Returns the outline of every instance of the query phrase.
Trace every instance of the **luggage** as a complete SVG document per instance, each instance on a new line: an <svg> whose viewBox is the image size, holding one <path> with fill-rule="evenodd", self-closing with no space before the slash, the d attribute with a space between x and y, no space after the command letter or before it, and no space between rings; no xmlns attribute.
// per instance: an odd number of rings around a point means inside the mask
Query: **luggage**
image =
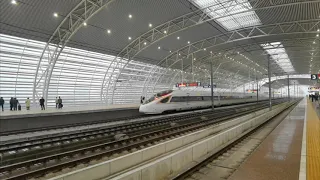
<svg viewBox="0 0 320 180"><path fill-rule="evenodd" d="M63 104L61 104L61 109L63 106Z"/></svg>
<svg viewBox="0 0 320 180"><path fill-rule="evenodd" d="M21 111L21 105L19 104L18 106L18 110Z"/></svg>

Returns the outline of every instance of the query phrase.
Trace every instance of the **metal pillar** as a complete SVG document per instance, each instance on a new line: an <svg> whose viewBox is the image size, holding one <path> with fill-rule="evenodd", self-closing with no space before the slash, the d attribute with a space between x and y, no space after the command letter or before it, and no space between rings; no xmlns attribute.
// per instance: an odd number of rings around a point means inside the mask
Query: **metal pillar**
<svg viewBox="0 0 320 180"><path fill-rule="evenodd" d="M192 78L193 82L195 82L194 79L194 60L193 53L191 57L191 61L192 65L191 63L192 69L191 67L192 74Z"/></svg>
<svg viewBox="0 0 320 180"><path fill-rule="evenodd" d="M268 73L269 87L269 110L272 110L272 106L271 93L271 66L270 68L271 62L271 58L269 54L268 56Z"/></svg>
<svg viewBox="0 0 320 180"><path fill-rule="evenodd" d="M296 95L296 91L295 80L294 83L294 91L293 96L295 99Z"/></svg>
<svg viewBox="0 0 320 180"><path fill-rule="evenodd" d="M290 101L290 86L289 88L290 84L290 79L289 78L290 78L288 74L288 100Z"/></svg>
<svg viewBox="0 0 320 180"><path fill-rule="evenodd" d="M183 83L183 76L184 78L183 73L183 59L181 59L181 83Z"/></svg>
<svg viewBox="0 0 320 180"><path fill-rule="evenodd" d="M214 110L214 98L213 83L213 63L211 59L211 74L210 72L211 76L211 98L212 106L212 110Z"/></svg>
<svg viewBox="0 0 320 180"><path fill-rule="evenodd" d="M256 82L257 96L257 103L259 100L259 93L258 90L259 92L259 87L257 77L256 78Z"/></svg>
<svg viewBox="0 0 320 180"><path fill-rule="evenodd" d="M243 97L245 97L245 84L243 84Z"/></svg>

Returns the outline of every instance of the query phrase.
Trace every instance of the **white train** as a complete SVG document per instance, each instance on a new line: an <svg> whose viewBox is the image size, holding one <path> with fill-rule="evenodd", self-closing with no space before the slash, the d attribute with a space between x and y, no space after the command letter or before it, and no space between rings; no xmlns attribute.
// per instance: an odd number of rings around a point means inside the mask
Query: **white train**
<svg viewBox="0 0 320 180"><path fill-rule="evenodd" d="M141 105L139 109L139 112L147 114L160 114L164 112L177 111L196 109L205 108L211 107L211 92L205 91L199 91L201 92L193 91L170 90L166 90L156 94ZM250 102L256 101L256 94L248 94L244 95L243 93L214 93L214 105L217 106Z"/></svg>

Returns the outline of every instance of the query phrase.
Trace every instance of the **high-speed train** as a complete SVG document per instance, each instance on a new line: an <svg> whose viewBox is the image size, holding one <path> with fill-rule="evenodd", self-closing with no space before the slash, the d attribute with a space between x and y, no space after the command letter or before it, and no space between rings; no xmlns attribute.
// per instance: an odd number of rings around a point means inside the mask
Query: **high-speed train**
<svg viewBox="0 0 320 180"><path fill-rule="evenodd" d="M146 101L140 106L139 111L146 114L160 114L164 112L177 111L205 108L211 107L211 92L205 91L193 91L171 90L167 90L158 93ZM245 95L242 93L214 93L214 106L218 106L230 104L236 104L240 103L256 101L256 97L255 94Z"/></svg>

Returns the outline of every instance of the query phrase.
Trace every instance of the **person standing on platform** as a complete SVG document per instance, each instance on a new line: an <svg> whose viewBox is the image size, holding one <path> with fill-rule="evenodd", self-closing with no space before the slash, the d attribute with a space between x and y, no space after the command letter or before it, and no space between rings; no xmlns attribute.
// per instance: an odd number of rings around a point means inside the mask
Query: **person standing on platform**
<svg viewBox="0 0 320 180"><path fill-rule="evenodd" d="M314 95L312 93L311 97L313 103L314 100Z"/></svg>
<svg viewBox="0 0 320 180"><path fill-rule="evenodd" d="M62 100L60 96L59 95L58 104L58 108L61 109L62 107Z"/></svg>
<svg viewBox="0 0 320 180"><path fill-rule="evenodd" d="M25 102L27 111L28 110L30 110L30 106L31 102L29 98L29 96Z"/></svg>
<svg viewBox="0 0 320 180"><path fill-rule="evenodd" d="M57 109L58 107L58 103L59 105L58 100L58 99L57 96L55 100L56 106Z"/></svg>
<svg viewBox="0 0 320 180"><path fill-rule="evenodd" d="M45 106L44 103L45 101L43 97L38 101L40 102L41 110L45 110Z"/></svg>
<svg viewBox="0 0 320 180"><path fill-rule="evenodd" d="M13 97L11 97L10 102L10 111L14 110L13 109L14 100Z"/></svg>
<svg viewBox="0 0 320 180"><path fill-rule="evenodd" d="M4 111L4 107L3 107L5 102L2 96L0 99L0 105L2 109L2 111Z"/></svg>
<svg viewBox="0 0 320 180"><path fill-rule="evenodd" d="M17 111L17 109L19 101L18 102L17 98L14 98L13 101L13 107L14 111Z"/></svg>

